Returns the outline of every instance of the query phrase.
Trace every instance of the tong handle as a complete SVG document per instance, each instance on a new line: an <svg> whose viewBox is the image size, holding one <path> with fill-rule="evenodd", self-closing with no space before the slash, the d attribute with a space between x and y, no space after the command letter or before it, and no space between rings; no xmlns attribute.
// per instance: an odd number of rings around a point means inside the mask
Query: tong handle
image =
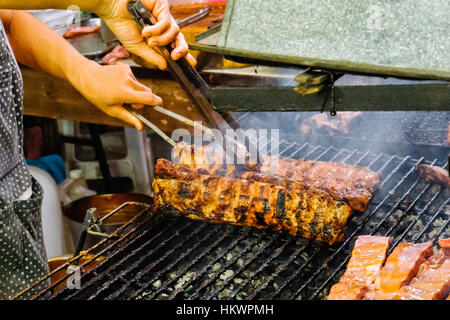
<svg viewBox="0 0 450 320"><path fill-rule="evenodd" d="M81 230L76 249L75 250L73 257L75 257L79 255L79 254L83 249L87 236L88 231L89 227L98 221L97 210L96 208L91 208L87 210L82 226Z"/></svg>

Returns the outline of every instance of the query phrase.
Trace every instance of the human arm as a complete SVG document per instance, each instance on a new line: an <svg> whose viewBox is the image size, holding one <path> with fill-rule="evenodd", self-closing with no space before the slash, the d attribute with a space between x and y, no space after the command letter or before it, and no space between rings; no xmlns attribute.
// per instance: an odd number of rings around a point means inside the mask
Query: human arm
<svg viewBox="0 0 450 320"><path fill-rule="evenodd" d="M171 16L167 0L142 0L143 4L151 11L157 22L154 26L147 26L144 30L140 30L127 10L127 5L130 0L0 0L0 8L5 9L66 9L70 6L76 5L83 11L87 11L94 12L103 19L129 52L138 55L149 63L157 66L161 69L166 69L166 62L155 48L159 46L164 46L174 41L175 47L172 53L172 58L176 60L185 56L191 65L195 65L196 61L188 52L188 46L173 17Z"/></svg>
<svg viewBox="0 0 450 320"><path fill-rule="evenodd" d="M142 123L124 108L121 106L125 103L131 104L137 108L141 108L145 105L162 105L162 99L153 94L151 90L137 81L134 77L129 66L124 65L102 66L84 57L65 40L27 12L18 10L0 10L0 14L16 57L19 62L32 68L46 72L60 78L68 80L79 92L100 109L109 115L123 120L137 128L142 130Z"/></svg>

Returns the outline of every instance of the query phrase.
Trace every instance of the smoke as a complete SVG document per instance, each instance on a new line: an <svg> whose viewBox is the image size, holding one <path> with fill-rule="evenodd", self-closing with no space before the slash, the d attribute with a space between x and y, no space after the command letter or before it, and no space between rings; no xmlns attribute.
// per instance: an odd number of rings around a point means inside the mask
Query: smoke
<svg viewBox="0 0 450 320"><path fill-rule="evenodd" d="M325 113L315 112L271 112L245 113L235 114L243 128L280 128L280 136L287 140L301 144L306 143L317 144L351 150L357 149L362 152L397 154L401 156L422 156L428 159L437 155L430 155L430 149L442 149L445 157L445 142L447 138L447 129L450 124L450 112L432 112L420 111L402 112L398 111L386 112L363 112L360 118L354 120L342 130L333 129L339 126L339 115L344 116L346 112L338 112L337 118ZM302 130L307 123L312 124L311 120L318 116L322 119L331 120L332 126L317 126L310 130Z"/></svg>

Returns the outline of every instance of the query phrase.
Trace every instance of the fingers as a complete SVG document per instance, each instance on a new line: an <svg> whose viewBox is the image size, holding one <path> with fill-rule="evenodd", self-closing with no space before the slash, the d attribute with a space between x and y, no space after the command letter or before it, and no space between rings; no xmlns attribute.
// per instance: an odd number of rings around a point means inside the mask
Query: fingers
<svg viewBox="0 0 450 320"><path fill-rule="evenodd" d="M179 33L180 30L178 26L171 16L169 16L170 22L170 27L163 33L162 34L150 37L148 43L151 46L163 46L167 45L172 42L173 42Z"/></svg>
<svg viewBox="0 0 450 320"><path fill-rule="evenodd" d="M191 66L195 67L197 63L197 60L190 54L189 53L186 57L186 59Z"/></svg>
<svg viewBox="0 0 450 320"><path fill-rule="evenodd" d="M169 29L171 25L172 19L168 10L167 8L167 14L161 15L156 24L154 25L144 27L142 31L142 36L145 37L151 37L151 36L163 34L165 31Z"/></svg>
<svg viewBox="0 0 450 320"><path fill-rule="evenodd" d="M172 59L177 60L183 57L185 57L188 53L189 48L183 34L179 33L175 40L175 46L172 52L171 53Z"/></svg>
<svg viewBox="0 0 450 320"><path fill-rule="evenodd" d="M141 1L148 10L153 11L158 1L159 0L143 0Z"/></svg>
<svg viewBox="0 0 450 320"><path fill-rule="evenodd" d="M122 120L127 123L131 124L134 127L139 130L143 130L143 125L139 119L138 119L123 107L119 105L115 106L112 106L108 107L105 111L107 114L111 116Z"/></svg>
<svg viewBox="0 0 450 320"><path fill-rule="evenodd" d="M146 106L143 104L131 104L133 108L139 110L144 108Z"/></svg>
<svg viewBox="0 0 450 320"><path fill-rule="evenodd" d="M167 68L167 63L165 59L159 54L149 47L146 43L142 41L128 49L130 52L139 56L148 62L155 65L161 69L162 70L166 70Z"/></svg>
<svg viewBox="0 0 450 320"><path fill-rule="evenodd" d="M128 90L124 92L123 100L125 104L126 103L136 105L160 106L164 105L162 99L158 96L152 93L150 89L146 91L132 90Z"/></svg>
<svg viewBox="0 0 450 320"><path fill-rule="evenodd" d="M152 26L145 27L142 33L143 37L150 37L154 35L158 35L162 34L171 27L172 19L167 1L148 0L143 2L146 7L152 12L152 15L156 18L157 22Z"/></svg>
<svg viewBox="0 0 450 320"><path fill-rule="evenodd" d="M167 2L162 0L148 0L143 2L147 8L152 11L153 16L158 20L153 26L148 26L143 29L141 34L143 38L148 38L148 45L151 47L162 47L174 42L174 49L171 54L172 58L175 60L185 57L189 63L194 67L197 63L194 57L188 53L189 48L184 37L175 21L171 15ZM166 63L165 60L163 65L161 61L157 64L162 70L166 69ZM143 57L144 59L148 60L147 58ZM154 51L155 54L158 54Z"/></svg>
<svg viewBox="0 0 450 320"><path fill-rule="evenodd" d="M163 100L157 95L153 94L152 90L143 84L136 80L133 74L131 72L127 85L129 85L129 90L124 91L124 98L127 103L135 104L133 106L137 109L141 109L145 105L156 106L154 105L163 106Z"/></svg>

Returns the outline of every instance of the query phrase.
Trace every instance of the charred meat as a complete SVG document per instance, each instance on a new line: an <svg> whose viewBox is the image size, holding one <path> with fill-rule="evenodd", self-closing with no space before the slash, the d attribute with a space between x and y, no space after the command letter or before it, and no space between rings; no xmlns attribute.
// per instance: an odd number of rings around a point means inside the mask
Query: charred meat
<svg viewBox="0 0 450 320"><path fill-rule="evenodd" d="M185 143L179 143L175 148L174 153L177 163L191 166L198 169L205 169L212 175L234 178L240 178L275 184L285 187L295 184L300 184L304 186L317 188L329 194L334 200L347 202L352 209L359 211L365 211L371 199L381 180L381 175L367 168L339 163L330 162L312 161L301 159L293 159L284 157L266 156L262 165L249 165L243 170L234 165L221 164L220 157L208 146L204 146L199 150Z"/></svg>
<svg viewBox="0 0 450 320"><path fill-rule="evenodd" d="M155 178L153 184L155 211L170 212L190 218L217 223L228 223L236 225L264 228L287 232L293 235L314 239L332 244L342 240L344 228L352 210L346 203L335 200L325 192L315 188L298 185L294 188L256 181L215 176L210 175L208 171L202 168L198 169L185 165L178 165L164 159L159 159L155 167Z"/></svg>
<svg viewBox="0 0 450 320"><path fill-rule="evenodd" d="M425 181L433 183L437 183L442 185L446 188L450 188L450 178L448 174L448 171L442 168L435 166L428 165L422 164L417 167L417 171L419 175L425 179Z"/></svg>
<svg viewBox="0 0 450 320"><path fill-rule="evenodd" d="M321 113L313 116L303 121L300 127L300 131L304 134L315 133L319 133L323 131L330 135L334 135L337 133L348 134L350 131L352 123L361 118L362 118L362 112L341 112L334 116L329 116L325 113Z"/></svg>

